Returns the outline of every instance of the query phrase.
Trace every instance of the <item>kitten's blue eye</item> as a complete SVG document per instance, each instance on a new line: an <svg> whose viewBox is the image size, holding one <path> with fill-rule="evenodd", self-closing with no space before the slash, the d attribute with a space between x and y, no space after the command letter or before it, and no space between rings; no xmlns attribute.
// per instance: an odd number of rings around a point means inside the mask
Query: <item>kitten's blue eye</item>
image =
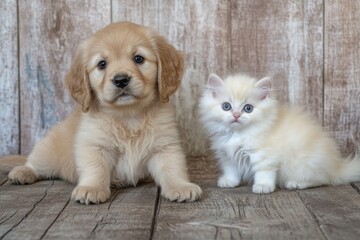
<svg viewBox="0 0 360 240"><path fill-rule="evenodd" d="M249 104L246 104L243 109L246 113L251 113L253 110L253 106Z"/></svg>
<svg viewBox="0 0 360 240"><path fill-rule="evenodd" d="M222 109L225 111L228 111L232 109L230 108L232 108L230 103L226 102L225 101L222 105Z"/></svg>

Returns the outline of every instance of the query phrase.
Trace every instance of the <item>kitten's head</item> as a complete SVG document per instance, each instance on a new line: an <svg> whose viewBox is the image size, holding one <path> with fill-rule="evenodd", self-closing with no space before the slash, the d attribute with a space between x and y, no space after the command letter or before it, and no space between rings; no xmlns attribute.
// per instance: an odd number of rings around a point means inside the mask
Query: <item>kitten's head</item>
<svg viewBox="0 0 360 240"><path fill-rule="evenodd" d="M271 99L270 96L272 86L270 78L264 78L257 81L255 79L245 75L240 75L230 76L223 80L215 74L210 74L207 84L206 89L200 102L200 107L203 123L209 128L215 128L218 130L227 130L225 129L239 130L259 122L264 121L271 112L275 110L276 105L276 101Z"/></svg>

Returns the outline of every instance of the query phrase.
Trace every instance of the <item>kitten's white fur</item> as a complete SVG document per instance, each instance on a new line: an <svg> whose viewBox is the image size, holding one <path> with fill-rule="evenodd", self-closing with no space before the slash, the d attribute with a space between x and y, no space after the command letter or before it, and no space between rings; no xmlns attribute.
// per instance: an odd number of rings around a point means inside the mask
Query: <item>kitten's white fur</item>
<svg viewBox="0 0 360 240"><path fill-rule="evenodd" d="M329 184L342 184L356 181L360 181L360 158L357 153L353 158L343 159L334 140L329 137L311 117L298 108L279 103L271 94L272 86L269 78L265 78L258 81L251 77L244 75L229 76L224 81L215 74L211 74L206 88L200 101L200 111L201 119L211 138L211 145L222 168L222 175L218 181L218 187L237 187L241 182L253 179L254 183L252 189L253 193L269 193L275 190L276 185L289 189L300 189ZM254 107L252 113L246 113L243 109L245 104L250 104ZM221 105L225 102L230 102L232 109L224 112ZM236 121L236 115L241 115Z"/></svg>

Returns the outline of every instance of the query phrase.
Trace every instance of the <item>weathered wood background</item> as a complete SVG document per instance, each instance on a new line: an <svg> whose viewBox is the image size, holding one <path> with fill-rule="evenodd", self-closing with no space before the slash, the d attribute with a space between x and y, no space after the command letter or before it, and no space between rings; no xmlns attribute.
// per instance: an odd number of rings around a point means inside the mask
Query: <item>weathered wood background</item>
<svg viewBox="0 0 360 240"><path fill-rule="evenodd" d="M209 73L216 72L222 77L229 73L243 71L259 77L272 76L281 99L305 106L324 126L336 139L344 153L352 152L360 142L360 57L360 1L340 0L294 0L290 1L276 0L198 0L194 1L178 0L171 1L151 0L81 0L0 0L0 155L19 153L29 153L37 140L52 126L66 116L72 110L73 102L64 90L63 79L70 66L72 55L78 43L99 29L112 22L127 20L153 27L169 39L171 43L186 53L186 71L181 88L172 100L177 105L177 117L184 143L184 149L192 156L206 154L207 142L198 120L197 107L198 98Z"/></svg>

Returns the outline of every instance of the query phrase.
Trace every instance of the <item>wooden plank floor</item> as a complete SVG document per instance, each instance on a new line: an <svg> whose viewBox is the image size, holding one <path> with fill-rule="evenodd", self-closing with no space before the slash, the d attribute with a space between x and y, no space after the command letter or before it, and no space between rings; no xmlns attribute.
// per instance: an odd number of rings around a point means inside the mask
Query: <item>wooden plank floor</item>
<svg viewBox="0 0 360 240"><path fill-rule="evenodd" d="M328 186L298 191L279 190L271 194L265 195L252 194L250 186L243 186L233 189L221 189L216 187L217 172L213 163L205 158L194 158L189 160L189 167L193 181L200 184L204 192L202 199L194 203L173 203L159 197L159 189L152 183L143 184L135 188L130 188L114 190L109 201L104 204L86 206L78 204L69 199L74 185L58 180L41 181L32 185L20 186L10 184L6 179L6 175L0 173L0 239L173 239L326 239L360 239L360 183L333 187Z"/></svg>

